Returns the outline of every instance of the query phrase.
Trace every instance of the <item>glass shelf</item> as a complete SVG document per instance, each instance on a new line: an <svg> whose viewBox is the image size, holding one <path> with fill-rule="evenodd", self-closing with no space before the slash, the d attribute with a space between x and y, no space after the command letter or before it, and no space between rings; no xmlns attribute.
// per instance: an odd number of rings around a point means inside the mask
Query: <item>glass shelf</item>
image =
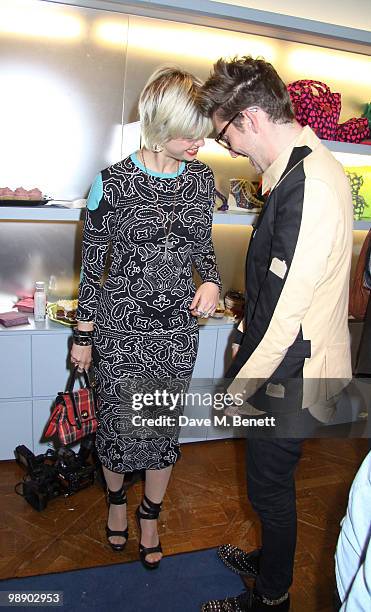
<svg viewBox="0 0 371 612"><path fill-rule="evenodd" d="M371 145L361 144L355 144L346 142L332 141L322 140L322 142L327 148L333 152L342 153L361 155L371 156ZM370 164L371 166L371 159Z"/></svg>
<svg viewBox="0 0 371 612"><path fill-rule="evenodd" d="M46 317L45 321L36 323L32 313L21 313L28 317L29 321L29 325L20 325L9 327L5 327L0 324L0 335L12 335L16 333L41 334L57 333L70 335L72 332L72 328L53 321ZM237 321L231 317L224 317L220 318L215 318L199 319L200 330L208 328L212 328L231 329L236 325ZM6 310L12 310L12 307Z"/></svg>
<svg viewBox="0 0 371 612"><path fill-rule="evenodd" d="M356 230L369 230L371 227L371 219L363 219L365 220L354 221L353 225L353 229Z"/></svg>
<svg viewBox="0 0 371 612"><path fill-rule="evenodd" d="M240 212L228 211L223 212L214 212L213 217L213 224L232 225L252 225L256 220L258 215L254 213Z"/></svg>
<svg viewBox="0 0 371 612"><path fill-rule="evenodd" d="M35 221L46 222L44 221L75 222L82 221L84 217L84 209L53 208L46 206L42 208L37 208L19 207L15 208L11 207L0 207L0 221ZM229 211L213 213L213 223L217 225L252 225L258 216L254 213L250 213ZM368 230L371 226L371 219L364 219L366 220L354 221L354 229L359 230Z"/></svg>
<svg viewBox="0 0 371 612"><path fill-rule="evenodd" d="M23 207L1 206L0 209L0 221L8 220L11 221L25 220L32 221L61 221L65 222L72 221L76 222L83 219L84 209L72 209L65 207L52 207L46 205L42 207Z"/></svg>

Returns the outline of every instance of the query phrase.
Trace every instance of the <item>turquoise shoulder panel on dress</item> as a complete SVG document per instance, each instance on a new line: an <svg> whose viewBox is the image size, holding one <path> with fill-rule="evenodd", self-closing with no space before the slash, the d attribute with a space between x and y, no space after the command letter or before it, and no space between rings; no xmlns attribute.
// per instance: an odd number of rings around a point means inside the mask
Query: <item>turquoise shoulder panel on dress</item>
<svg viewBox="0 0 371 612"><path fill-rule="evenodd" d="M130 158L135 165L148 175L160 178L175 178L183 172L185 168L185 163L183 160L179 166L178 172L170 173L162 173L146 168L138 158L136 154L132 153L130 156Z"/></svg>
<svg viewBox="0 0 371 612"><path fill-rule="evenodd" d="M87 201L87 205L86 205L89 210L97 210L99 206L101 200L103 196L103 187L102 176L100 172L96 177L91 187L88 197Z"/></svg>

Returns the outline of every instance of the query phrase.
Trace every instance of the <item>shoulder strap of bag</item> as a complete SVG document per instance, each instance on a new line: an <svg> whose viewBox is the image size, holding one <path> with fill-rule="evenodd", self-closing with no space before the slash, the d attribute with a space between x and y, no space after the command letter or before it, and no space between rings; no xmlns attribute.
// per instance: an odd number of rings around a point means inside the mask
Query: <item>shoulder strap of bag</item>
<svg viewBox="0 0 371 612"><path fill-rule="evenodd" d="M78 372L78 366L75 366L74 370L72 372L67 385L66 391L72 393L75 385L76 379ZM85 385L86 387L90 389L91 385L88 373L84 370L83 369L83 374Z"/></svg>

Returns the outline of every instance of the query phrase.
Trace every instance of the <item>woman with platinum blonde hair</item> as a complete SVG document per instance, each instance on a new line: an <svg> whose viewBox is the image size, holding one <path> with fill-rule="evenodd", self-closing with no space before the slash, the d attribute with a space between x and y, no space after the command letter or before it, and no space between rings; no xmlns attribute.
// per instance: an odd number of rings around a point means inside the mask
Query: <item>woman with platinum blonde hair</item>
<svg viewBox="0 0 371 612"><path fill-rule="evenodd" d="M214 179L212 171L196 158L205 136L211 131L211 122L197 110L195 99L201 83L190 74L176 67L165 67L157 70L149 79L140 96L139 107L143 147L125 159L100 172L93 183L88 199L83 238L82 268L77 319L70 361L81 370L89 368L92 361L97 385L99 426L96 437L96 445L106 479L109 509L105 535L113 550L122 551L128 538L124 473L146 469L145 496L135 512L140 535L139 553L143 565L150 570L158 567L162 553L157 527L157 521L173 466L180 457L178 416L182 409L182 392L188 388L197 355L198 343L198 318L212 315L218 303L220 284L211 235L214 193ZM107 279L101 288L101 281L109 245L111 249L111 261ZM202 283L196 291L192 276L193 265L199 273Z"/></svg>

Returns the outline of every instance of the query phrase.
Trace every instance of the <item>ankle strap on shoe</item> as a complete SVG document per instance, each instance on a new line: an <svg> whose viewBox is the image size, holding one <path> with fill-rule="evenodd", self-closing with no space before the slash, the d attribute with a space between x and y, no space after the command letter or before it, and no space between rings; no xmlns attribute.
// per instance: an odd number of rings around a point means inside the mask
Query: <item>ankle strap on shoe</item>
<svg viewBox="0 0 371 612"><path fill-rule="evenodd" d="M278 598L269 598L261 594L259 594L259 596L263 604L268 605L273 607L279 605L285 601L289 598L289 594L285 592L285 594Z"/></svg>
<svg viewBox="0 0 371 612"><path fill-rule="evenodd" d="M113 491L108 488L107 487L108 500L110 504L119 505L127 503L127 499L126 492L124 487L124 483L118 491Z"/></svg>
<svg viewBox="0 0 371 612"><path fill-rule="evenodd" d="M140 517L144 519L150 520L157 519L159 515L162 508L162 502L158 503L153 502L144 494L143 500L146 505L143 505L143 501L141 504L140 507Z"/></svg>

